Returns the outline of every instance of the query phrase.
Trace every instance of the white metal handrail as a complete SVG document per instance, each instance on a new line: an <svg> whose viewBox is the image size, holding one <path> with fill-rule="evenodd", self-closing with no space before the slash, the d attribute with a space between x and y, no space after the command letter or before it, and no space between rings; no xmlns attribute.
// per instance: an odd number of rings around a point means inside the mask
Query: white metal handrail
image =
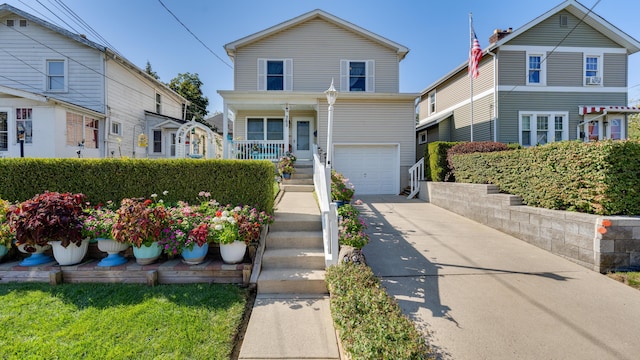
<svg viewBox="0 0 640 360"><path fill-rule="evenodd" d="M414 165L409 169L410 181L410 193L406 198L410 199L417 195L419 191L420 185L419 187L419 182L424 180L424 156Z"/></svg>
<svg viewBox="0 0 640 360"><path fill-rule="evenodd" d="M317 144L313 146L314 168L314 185L320 206L322 220L324 252L325 256L325 265L330 266L338 263L339 246L338 239L338 224L337 207L335 203L331 203L330 189L331 173L330 169L325 166L320 159Z"/></svg>

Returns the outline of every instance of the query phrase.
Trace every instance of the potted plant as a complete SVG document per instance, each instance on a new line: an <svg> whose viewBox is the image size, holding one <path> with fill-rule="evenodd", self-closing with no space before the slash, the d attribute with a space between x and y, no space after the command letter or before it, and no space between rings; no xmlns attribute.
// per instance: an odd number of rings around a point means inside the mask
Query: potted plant
<svg viewBox="0 0 640 360"><path fill-rule="evenodd" d="M162 236L166 236L168 232L168 213L164 206L160 206L149 199L139 198L127 198L122 200L120 208L116 212L117 217L113 225L112 236L115 241L132 245L137 264L145 265L155 262L163 251L158 243Z"/></svg>
<svg viewBox="0 0 640 360"><path fill-rule="evenodd" d="M98 249L107 253L107 257L103 258L97 265L103 267L117 266L126 263L127 259L119 253L129 248L129 244L117 242L112 238L112 231L117 215L110 202L105 206L98 206L88 209L84 218L83 236L90 239L97 241Z"/></svg>
<svg viewBox="0 0 640 360"><path fill-rule="evenodd" d="M209 242L213 240L213 232L209 227L207 221L210 217L205 215L201 210L207 211L207 206L195 207L181 201L177 206L170 209L170 226L166 235L159 240L159 244L165 253L171 256L181 254L185 263L192 265L202 263L208 252Z"/></svg>
<svg viewBox="0 0 640 360"><path fill-rule="evenodd" d="M9 225L7 217L7 213L9 209L10 203L6 200L0 199L0 260L7 254L15 237L14 233Z"/></svg>
<svg viewBox="0 0 640 360"><path fill-rule="evenodd" d="M214 234L214 241L220 244L220 250L221 256L224 262L233 264L241 262L246 251L246 243L240 240L239 233L239 229L236 210L240 210L240 208L235 208L233 209L228 209L218 210L212 218L211 221Z"/></svg>
<svg viewBox="0 0 640 360"><path fill-rule="evenodd" d="M279 173L283 178L288 179L295 173L294 162L294 160L290 157L292 156L285 155L280 158L278 162L277 167Z"/></svg>
<svg viewBox="0 0 640 360"><path fill-rule="evenodd" d="M11 205L9 212L9 222L11 227L15 232L18 249L25 253L42 254L49 245L53 247L54 256L60 265L70 265L80 262L88 250L88 240L83 239L82 234L83 225L82 218L84 210L83 206L85 199L84 194L60 193L47 191L17 205ZM42 258L42 255L33 256L20 263L24 266L31 266L41 264L51 259Z"/></svg>
<svg viewBox="0 0 640 360"><path fill-rule="evenodd" d="M355 191L354 185L348 181L350 180L346 178L341 174L332 169L331 178L331 194L332 198L338 205L338 207L350 203Z"/></svg>

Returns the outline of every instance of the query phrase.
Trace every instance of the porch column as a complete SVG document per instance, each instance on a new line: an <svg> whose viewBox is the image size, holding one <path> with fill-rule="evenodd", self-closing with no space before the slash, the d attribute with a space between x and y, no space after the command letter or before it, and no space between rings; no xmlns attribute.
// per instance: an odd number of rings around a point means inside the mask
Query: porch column
<svg viewBox="0 0 640 360"><path fill-rule="evenodd" d="M223 106L223 134L222 147L223 147L222 151L223 155L222 157L223 159L227 159L229 158L229 154L228 135L228 106L226 102L227 101L224 101Z"/></svg>
<svg viewBox="0 0 640 360"><path fill-rule="evenodd" d="M284 145L284 152L282 155L286 154L289 150L289 143L290 145L289 136L290 132L289 125L289 106L287 103L284 108L285 113L284 122L284 134L283 134L285 142Z"/></svg>

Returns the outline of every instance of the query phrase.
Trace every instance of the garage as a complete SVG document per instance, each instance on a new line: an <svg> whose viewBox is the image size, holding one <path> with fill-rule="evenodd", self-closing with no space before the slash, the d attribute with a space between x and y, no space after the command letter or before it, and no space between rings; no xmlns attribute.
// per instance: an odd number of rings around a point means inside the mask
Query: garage
<svg viewBox="0 0 640 360"><path fill-rule="evenodd" d="M340 172L354 184L357 195L376 194L398 194L399 190L399 145L395 144L369 144L365 145L359 144L350 145L340 144L334 144L334 153L333 166L336 171Z"/></svg>

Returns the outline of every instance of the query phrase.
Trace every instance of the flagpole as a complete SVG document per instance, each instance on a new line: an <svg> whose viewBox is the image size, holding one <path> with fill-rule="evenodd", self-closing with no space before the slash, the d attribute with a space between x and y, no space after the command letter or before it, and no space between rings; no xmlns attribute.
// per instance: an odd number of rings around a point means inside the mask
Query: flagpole
<svg viewBox="0 0 640 360"><path fill-rule="evenodd" d="M473 142L473 132L474 116L473 93L473 76L472 72L469 72L470 92L470 105L471 109L470 110L470 141ZM473 42L473 26L472 13L469 13L469 36L470 38L469 55L470 60L472 56Z"/></svg>

